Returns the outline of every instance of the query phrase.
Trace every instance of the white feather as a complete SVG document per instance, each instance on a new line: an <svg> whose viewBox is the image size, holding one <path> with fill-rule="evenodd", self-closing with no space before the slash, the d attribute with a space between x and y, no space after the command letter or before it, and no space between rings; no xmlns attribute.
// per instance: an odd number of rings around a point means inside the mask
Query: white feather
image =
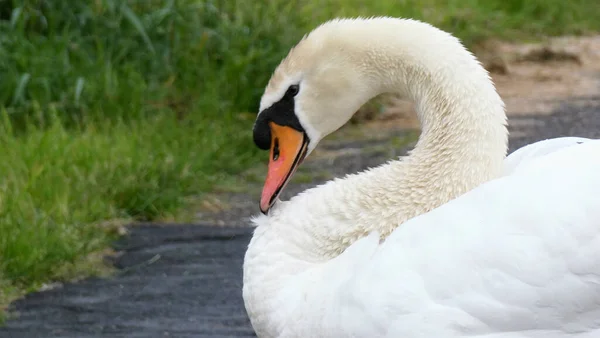
<svg viewBox="0 0 600 338"><path fill-rule="evenodd" d="M505 169L505 174L510 174L522 164L537 157L546 155L552 152L568 147L590 141L592 139L577 137L560 137L558 138L549 139L536 142L518 149L509 155L504 161Z"/></svg>

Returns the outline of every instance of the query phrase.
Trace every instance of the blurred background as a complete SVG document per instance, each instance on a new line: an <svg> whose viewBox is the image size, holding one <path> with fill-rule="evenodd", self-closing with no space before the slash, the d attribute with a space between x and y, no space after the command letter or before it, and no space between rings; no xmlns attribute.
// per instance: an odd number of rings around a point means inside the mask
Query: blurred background
<svg viewBox="0 0 600 338"><path fill-rule="evenodd" d="M493 38L506 41L537 41L549 36L590 34L600 30L600 5L590 0L383 0L375 1L341 0L302 1L298 0L91 0L69 1L47 0L0 0L0 307L24 292L37 289L46 283L103 273L102 256L122 225L134 221L185 221L203 195L218 185L227 185L241 172L265 160L252 143L251 130L263 89L277 63L302 36L324 21L337 16L391 15L421 19L457 35L469 48L477 48Z"/></svg>

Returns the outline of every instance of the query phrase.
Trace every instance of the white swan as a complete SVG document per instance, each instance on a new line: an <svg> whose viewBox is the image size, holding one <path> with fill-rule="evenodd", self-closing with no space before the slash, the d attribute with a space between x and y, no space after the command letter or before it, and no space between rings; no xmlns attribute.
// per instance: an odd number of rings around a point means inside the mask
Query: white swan
<svg viewBox="0 0 600 338"><path fill-rule="evenodd" d="M574 138L550 140L524 147L505 160L507 137L503 104L486 72L475 59L453 36L422 22L392 18L338 19L319 26L294 47L275 71L262 98L254 132L255 144L271 151L267 178L261 199L262 214L254 219L256 228L245 257L243 296L255 332L263 337L600 337L600 142ZM323 137L341 127L362 104L382 92L399 92L414 100L422 128L420 139L410 155L364 172L338 179L308 190L285 202L276 199L297 167Z"/></svg>

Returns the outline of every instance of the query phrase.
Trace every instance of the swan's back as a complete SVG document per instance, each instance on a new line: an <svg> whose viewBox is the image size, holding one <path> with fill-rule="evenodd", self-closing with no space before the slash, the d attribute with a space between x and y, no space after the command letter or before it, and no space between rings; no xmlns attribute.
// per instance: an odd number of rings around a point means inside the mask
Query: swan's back
<svg viewBox="0 0 600 338"><path fill-rule="evenodd" d="M550 153L522 165L511 175L489 182L433 211L410 220L402 225L380 245L376 234L358 241L339 257L307 272L293 287L310 289L301 302L292 304L298 316L286 323L285 333L294 336L326 335L338 337L527 337L600 337L600 141L592 141Z"/></svg>
<svg viewBox="0 0 600 338"><path fill-rule="evenodd" d="M540 141L530 144L518 149L507 157L504 162L504 174L509 175L520 166L538 158L538 157L547 155L553 152L572 146L595 140L587 138L575 137L561 137L557 138L553 138Z"/></svg>

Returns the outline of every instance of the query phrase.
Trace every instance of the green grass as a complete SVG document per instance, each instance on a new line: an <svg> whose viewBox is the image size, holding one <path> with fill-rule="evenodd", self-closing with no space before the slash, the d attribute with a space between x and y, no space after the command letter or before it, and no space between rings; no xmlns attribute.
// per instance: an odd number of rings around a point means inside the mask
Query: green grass
<svg viewBox="0 0 600 338"><path fill-rule="evenodd" d="M80 1L4 0L0 2L0 249L0 306L19 294L53 280L62 280L101 272L99 260L89 261L90 254L103 251L115 236L110 220L153 220L177 215L187 206L186 199L210 191L216 182L227 182L232 176L264 159L253 146L250 133L259 98L274 67L300 37L320 23L337 15L352 16L390 15L420 18L452 32L470 45L490 36L511 39L534 39L545 35L578 34L600 30L600 5L588 1L526 0L386 0L382 1L328 0L321 2L271 0L267 1L201 0L84 0Z"/></svg>

